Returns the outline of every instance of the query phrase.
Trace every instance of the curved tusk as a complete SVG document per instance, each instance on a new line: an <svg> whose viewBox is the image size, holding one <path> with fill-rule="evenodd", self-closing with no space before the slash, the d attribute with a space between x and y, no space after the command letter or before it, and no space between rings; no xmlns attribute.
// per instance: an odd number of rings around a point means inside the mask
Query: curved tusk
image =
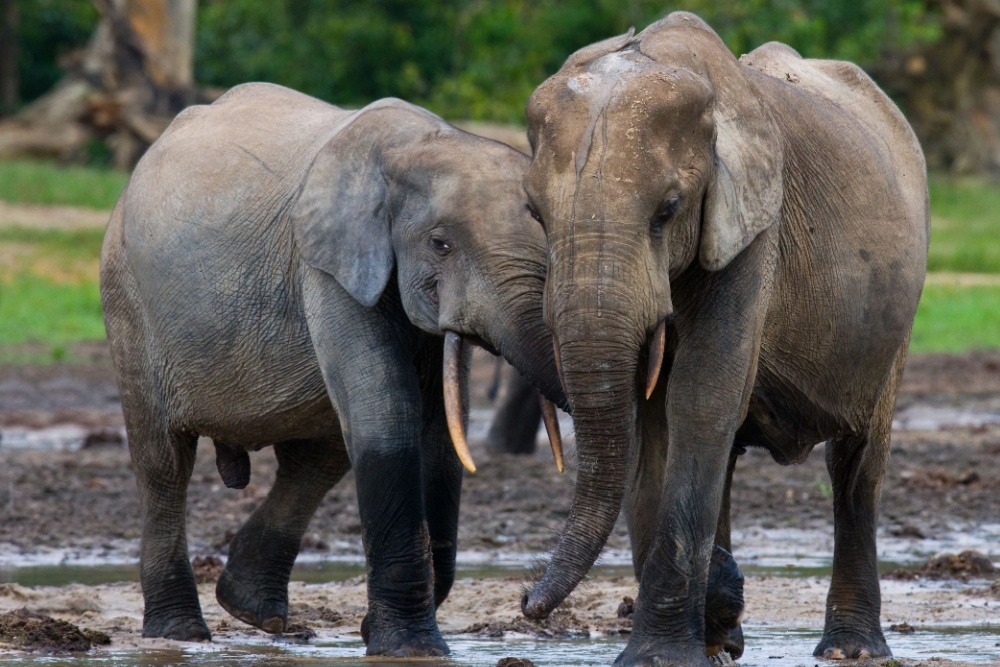
<svg viewBox="0 0 1000 667"><path fill-rule="evenodd" d="M656 385L663 361L665 346L665 334L666 320L661 320L654 334L650 345L648 370L645 395L646 399L649 399Z"/></svg>
<svg viewBox="0 0 1000 667"><path fill-rule="evenodd" d="M460 387L460 372L463 341L457 333L449 331L445 335L444 348L443 377L445 410L449 433L458 456L464 467L471 473L476 473L476 467L471 456L466 439L464 429Z"/></svg>
<svg viewBox="0 0 1000 667"><path fill-rule="evenodd" d="M563 473L564 469L562 445L559 423L554 404L548 400L543 395L540 398L544 425L547 433L557 469L559 473Z"/></svg>

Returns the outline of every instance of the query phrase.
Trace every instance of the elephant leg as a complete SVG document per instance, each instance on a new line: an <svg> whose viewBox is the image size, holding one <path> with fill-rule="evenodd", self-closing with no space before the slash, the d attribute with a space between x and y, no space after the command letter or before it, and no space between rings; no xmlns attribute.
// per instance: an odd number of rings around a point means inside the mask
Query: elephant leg
<svg viewBox="0 0 1000 667"><path fill-rule="evenodd" d="M264 502L241 528L230 544L228 561L216 587L216 597L221 606L234 617L270 633L279 633L285 631L288 614L288 581L304 535L310 520L326 494L343 476L350 467L342 435L338 433L325 439L288 441L274 445L278 466L275 483Z"/></svg>
<svg viewBox="0 0 1000 667"><path fill-rule="evenodd" d="M136 416L133 405L125 408L130 451L138 482L142 519L140 577L144 602L143 636L188 641L207 641L212 637L203 619L194 574L190 564L186 535L186 494L195 461L197 438L196 434L171 432L164 428L147 428L153 421Z"/></svg>
<svg viewBox="0 0 1000 667"><path fill-rule="evenodd" d="M362 625L362 637L367 645L367 654L400 657L439 656L449 652L436 624L430 538L424 507L421 449L423 413L418 370L416 364L419 336L406 317L397 293L388 290L373 308L365 308L347 295L332 276L309 270L303 283L308 326L324 381L341 422L354 470L368 576L368 611Z"/></svg>
<svg viewBox="0 0 1000 667"><path fill-rule="evenodd" d="M641 410L637 441L638 454L630 457L633 462L625 509L636 577L641 580L642 572L654 538L668 448L668 433L665 410L655 408L665 404L666 382L661 379L650 398ZM731 554L729 510L729 494L737 456L744 450L735 446L729 461L722 505L716 532L716 544L710 564L705 607L706 651L713 655L723 649L736 659L744 652L743 632L739 622L743 612L743 576Z"/></svg>
<svg viewBox="0 0 1000 667"><path fill-rule="evenodd" d="M458 522L463 469L453 447L447 425L443 398L442 375L443 349L438 338L427 336L421 354L420 377L423 417L423 430L421 438L421 456L424 504L431 543L435 608L439 607L447 597L455 580ZM468 405L468 385L466 381L461 388L463 405ZM467 353L463 362L467 368L468 358ZM467 373L462 372L462 377L467 379ZM466 352L472 352L467 345Z"/></svg>
<svg viewBox="0 0 1000 667"><path fill-rule="evenodd" d="M491 451L508 454L531 454L535 451L539 424L542 416L539 393L531 383L516 371L512 375L504 401L498 409L487 435L486 444Z"/></svg>
<svg viewBox="0 0 1000 667"><path fill-rule="evenodd" d="M905 360L906 344L899 351L887 382L878 400L867 433L831 439L826 446L826 463L832 481L834 509L834 551L831 584L827 600L824 633L814 652L814 656L837 659L878 658L892 655L880 627L881 600L876 543L877 518L879 498L890 449L890 434L897 390Z"/></svg>
<svg viewBox="0 0 1000 667"><path fill-rule="evenodd" d="M734 443L729 460L715 540L716 547L711 560L706 605L706 646L713 650L720 646L734 659L741 657L745 649L744 637L740 621L743 610L743 578L732 556L731 531L731 490L734 471L738 457L745 452L745 447Z"/></svg>

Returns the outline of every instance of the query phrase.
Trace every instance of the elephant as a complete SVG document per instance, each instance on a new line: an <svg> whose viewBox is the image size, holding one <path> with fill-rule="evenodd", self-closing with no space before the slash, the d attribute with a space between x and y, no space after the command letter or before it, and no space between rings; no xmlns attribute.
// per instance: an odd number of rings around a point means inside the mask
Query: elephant
<svg viewBox="0 0 1000 667"><path fill-rule="evenodd" d="M506 393L497 410L486 437L486 444L489 450L496 453L519 455L529 455L535 453L538 428L542 420L543 403L534 384L520 373L509 373ZM502 369L498 367L495 382L499 383Z"/></svg>
<svg viewBox="0 0 1000 667"><path fill-rule="evenodd" d="M273 489L234 538L215 595L230 614L270 633L283 632L288 619L288 578L309 520L328 490L353 466L368 575L368 609L361 629L369 655L434 656L448 653L434 616L454 582L462 467L451 448L450 433L462 453L469 341L502 355L535 381L548 398L565 405L540 307L544 277L544 235L527 211L522 185L529 158L502 144L462 132L420 107L390 98L350 112L281 86L259 83L236 86L212 104L183 111L142 158L112 214L102 250L100 293L142 506L141 579L144 601L143 636L208 641L185 536L185 498L199 435L213 439L220 474L228 486L246 486L250 472L248 452L272 445L279 465Z"/></svg>
<svg viewBox="0 0 1000 667"><path fill-rule="evenodd" d="M545 231L549 251L543 315L553 334L557 367L572 410L580 466L571 508L546 572L522 598L523 614L543 618L576 586L597 557L624 504L639 587L632 634L615 665L707 665L704 610L710 559L715 548L729 546L730 485L736 458L747 447L763 447L780 465L800 462L822 441L832 485L835 543L824 630L814 654L828 659L891 656L880 626L880 598L876 548L876 512L889 452L891 419L914 316L922 289L930 230L925 162L918 142L902 114L861 69L847 62L805 59L787 45L770 42L737 60L709 26L693 14L678 11L648 26L580 49L532 93L525 107L533 159L524 183L533 215Z"/></svg>

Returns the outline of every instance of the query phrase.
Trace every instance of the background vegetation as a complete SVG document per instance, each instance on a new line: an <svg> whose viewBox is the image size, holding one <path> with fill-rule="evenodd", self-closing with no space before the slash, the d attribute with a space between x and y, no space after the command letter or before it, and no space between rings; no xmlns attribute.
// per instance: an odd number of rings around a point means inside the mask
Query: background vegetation
<svg viewBox="0 0 1000 667"><path fill-rule="evenodd" d="M898 51L937 38L940 32L933 2L922 0L855 0L846 3L815 0L272 0L201 0L197 19L195 79L203 85L227 87L253 79L280 83L338 104L357 106L385 96L398 96L428 107L447 118L521 122L525 99L539 82L556 70L570 53L583 46L634 27L638 30L672 10L691 10L708 20L737 55L771 39L787 42L809 57L840 57L864 64L874 62L887 50ZM33 0L21 3L21 100L30 100L48 90L62 74L58 63L86 43L97 21L96 9L85 0Z"/></svg>
<svg viewBox="0 0 1000 667"><path fill-rule="evenodd" d="M705 17L737 55L771 39L789 43L806 56L843 58L867 65L916 46L944 43L937 0L856 0L850 3L817 0L291 0L200 0L197 20L195 74L198 84L223 88L251 79L281 83L344 106L357 106L388 95L413 100L448 118L521 123L526 96L576 48L635 27L641 29L670 10L687 9ZM0 346L40 341L58 352L65 341L103 337L97 282L101 229L39 230L13 226L0 217ZM936 177L930 185L934 227L928 267L935 272L1000 274L999 190L986 179L959 180ZM20 98L28 102L51 88L75 62L99 19L93 4L84 0L20 0ZM952 351L1000 344L1000 282L965 281L960 278L931 281L925 290L913 336L913 351ZM110 210L128 177L127 172L20 161L0 164L0 201L71 205Z"/></svg>

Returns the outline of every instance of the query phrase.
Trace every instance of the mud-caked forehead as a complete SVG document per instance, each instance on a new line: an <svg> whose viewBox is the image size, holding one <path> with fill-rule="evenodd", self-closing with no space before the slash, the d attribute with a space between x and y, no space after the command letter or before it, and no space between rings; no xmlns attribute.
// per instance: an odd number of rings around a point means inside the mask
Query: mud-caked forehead
<svg viewBox="0 0 1000 667"><path fill-rule="evenodd" d="M677 161L702 161L710 147L713 129L714 89L706 77L685 68L660 65L637 51L628 49L603 56L583 66L560 71L534 93L528 107L528 118L534 143L536 163L531 170L573 171L580 176L589 161L602 160L602 171L605 175L628 176L627 172L661 168ZM620 158L608 163L607 158L613 155Z"/></svg>

